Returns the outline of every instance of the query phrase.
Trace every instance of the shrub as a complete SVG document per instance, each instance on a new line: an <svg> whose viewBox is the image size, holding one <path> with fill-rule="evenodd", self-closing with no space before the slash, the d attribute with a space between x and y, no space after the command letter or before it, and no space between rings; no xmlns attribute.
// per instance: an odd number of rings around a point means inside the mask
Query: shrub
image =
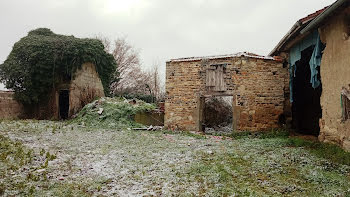
<svg viewBox="0 0 350 197"><path fill-rule="evenodd" d="M134 115L139 112L151 111L151 110L155 109L155 105L151 104L138 100L136 104L130 104L128 99L121 98L102 98L87 105L78 113L76 118L70 121L73 123L81 124L94 127L111 128L118 128L120 129L128 127L137 127L142 126L134 121ZM103 113L99 114L100 109L103 109Z"/></svg>

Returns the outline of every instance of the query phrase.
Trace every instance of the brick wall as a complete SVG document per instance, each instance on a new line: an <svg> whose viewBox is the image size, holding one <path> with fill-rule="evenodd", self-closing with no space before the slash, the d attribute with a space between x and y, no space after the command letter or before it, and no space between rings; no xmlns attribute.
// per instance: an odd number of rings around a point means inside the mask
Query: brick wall
<svg viewBox="0 0 350 197"><path fill-rule="evenodd" d="M232 74L232 83L237 85L234 94L235 103L234 104L234 110L237 118L237 130L243 131L247 130L252 131L268 130L272 128L278 128L279 124L278 120L280 115L284 114L285 87L288 74L287 69L283 68L283 65L275 61L250 58L241 58L241 60L236 60L234 69L238 72Z"/></svg>
<svg viewBox="0 0 350 197"><path fill-rule="evenodd" d="M170 129L191 130L201 130L202 110L203 97L209 97L213 95L222 96L234 96L233 109L234 128L239 131L249 130L252 131L266 130L279 127L278 122L279 115L284 114L285 86L288 75L287 69L283 68L282 64L270 59L241 56L237 57L232 57L205 59L181 60L174 60L167 62L166 71L166 92L167 96L165 104L165 126ZM224 80L227 91L216 92L209 89L206 85L207 69L208 65L218 65L225 64L224 75Z"/></svg>
<svg viewBox="0 0 350 197"><path fill-rule="evenodd" d="M198 112L199 92L203 85L203 83L200 75L201 67L200 62L167 62L166 69L166 93L167 95L165 103L165 126L172 129L189 130L198 130L198 121L199 116Z"/></svg>
<svg viewBox="0 0 350 197"><path fill-rule="evenodd" d="M15 119L21 117L23 114L23 106L16 101L13 97L14 92L6 91L0 91L0 119Z"/></svg>

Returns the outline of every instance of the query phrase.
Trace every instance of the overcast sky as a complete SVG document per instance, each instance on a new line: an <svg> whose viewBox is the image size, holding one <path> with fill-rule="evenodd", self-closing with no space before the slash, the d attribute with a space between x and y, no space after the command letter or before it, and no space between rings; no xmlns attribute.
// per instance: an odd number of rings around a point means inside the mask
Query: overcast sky
<svg viewBox="0 0 350 197"><path fill-rule="evenodd" d="M46 27L59 34L73 35L77 37L93 37L97 35L103 35L113 39L122 36L126 36L128 41L139 50L144 67L148 67L158 62L165 71L165 61L174 58L212 55L229 54L243 51L247 51L263 55L267 55L287 32L297 20L336 1L333 0L205 0L0 0L0 64L6 59L12 48L13 44L26 35L28 31L41 27Z"/></svg>

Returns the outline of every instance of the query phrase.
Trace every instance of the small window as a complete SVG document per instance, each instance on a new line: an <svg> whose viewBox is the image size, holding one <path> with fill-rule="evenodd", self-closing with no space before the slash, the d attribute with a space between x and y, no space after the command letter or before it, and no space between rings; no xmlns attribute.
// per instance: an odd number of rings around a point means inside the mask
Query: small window
<svg viewBox="0 0 350 197"><path fill-rule="evenodd" d="M343 121L349 120L350 118L350 91L345 88L343 88L341 96L342 98L342 111Z"/></svg>

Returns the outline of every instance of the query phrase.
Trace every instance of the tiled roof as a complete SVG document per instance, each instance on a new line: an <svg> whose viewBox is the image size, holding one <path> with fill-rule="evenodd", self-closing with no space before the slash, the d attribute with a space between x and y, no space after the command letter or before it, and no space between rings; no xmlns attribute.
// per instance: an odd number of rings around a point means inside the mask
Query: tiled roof
<svg viewBox="0 0 350 197"><path fill-rule="evenodd" d="M308 16L305 17L300 19L299 21L301 21L303 23L307 22L313 19L325 11L329 6L325 7L324 8L317 11L313 13L308 15Z"/></svg>
<svg viewBox="0 0 350 197"><path fill-rule="evenodd" d="M294 25L280 41L277 45L277 46L268 54L272 56L277 54L282 48L283 50L284 45L288 42L295 38L296 36L300 35L300 31L305 27L313 20L318 16L324 12L330 6L328 6L315 12L305 17L298 20Z"/></svg>

